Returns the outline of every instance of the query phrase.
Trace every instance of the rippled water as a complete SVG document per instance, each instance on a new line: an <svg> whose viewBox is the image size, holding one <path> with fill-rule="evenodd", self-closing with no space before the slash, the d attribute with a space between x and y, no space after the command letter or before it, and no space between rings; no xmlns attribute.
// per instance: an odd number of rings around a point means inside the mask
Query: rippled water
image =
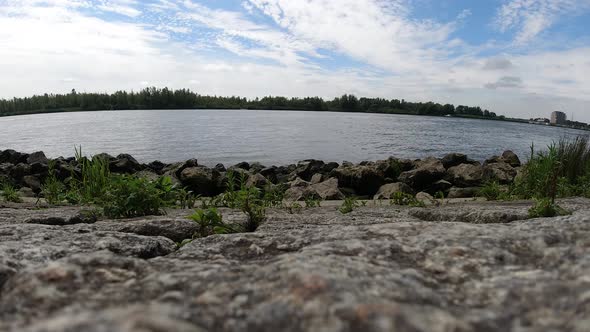
<svg viewBox="0 0 590 332"><path fill-rule="evenodd" d="M43 151L50 157L74 155L74 146L81 145L86 153L95 154L103 151L111 154L130 153L143 163L157 159L168 163L196 157L204 165L223 163L229 165L242 161L258 161L264 164L285 164L311 158L339 162L345 160L354 162L382 159L393 156L415 159L430 156L440 156L452 152L464 153L475 159L482 160L510 148L526 160L531 142L540 148L563 136L584 133L576 130L506 122L450 118L375 114L281 111L213 110L150 110L146 111L113 111L42 114L0 118L0 150L9 148L25 152Z"/></svg>

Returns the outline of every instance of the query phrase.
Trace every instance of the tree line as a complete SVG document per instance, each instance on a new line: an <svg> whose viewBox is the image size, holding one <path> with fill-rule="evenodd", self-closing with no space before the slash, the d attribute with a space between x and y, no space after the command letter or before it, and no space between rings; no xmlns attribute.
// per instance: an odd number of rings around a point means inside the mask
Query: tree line
<svg viewBox="0 0 590 332"><path fill-rule="evenodd" d="M137 92L118 91L112 94L104 93L79 93L74 90L66 94L46 94L22 98L0 99L0 116L51 112L113 110L170 109L258 109L281 110L330 111L405 114L443 116L449 115L456 116L505 119L479 107L459 106L429 102L409 102L404 100L376 98L361 98L348 94L329 100L325 100L319 97L291 98L272 96L250 99L236 96L228 97L201 95L187 89L172 90L167 88L161 88L150 87Z"/></svg>

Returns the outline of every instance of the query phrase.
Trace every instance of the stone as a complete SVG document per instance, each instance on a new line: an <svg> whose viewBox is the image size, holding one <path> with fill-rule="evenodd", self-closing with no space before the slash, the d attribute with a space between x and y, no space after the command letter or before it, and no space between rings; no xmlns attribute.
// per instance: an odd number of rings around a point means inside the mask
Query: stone
<svg viewBox="0 0 590 332"><path fill-rule="evenodd" d="M158 160L155 160L146 165L148 169L149 169L160 175L163 174L163 169L168 165Z"/></svg>
<svg viewBox="0 0 590 332"><path fill-rule="evenodd" d="M413 196L415 194L411 187L404 183L399 182L397 183L392 183L381 186L377 193L374 195L373 199L379 200L380 199L384 199L386 200L391 199L394 193L399 192L405 193Z"/></svg>
<svg viewBox="0 0 590 332"><path fill-rule="evenodd" d="M191 222L186 220L187 210L169 210L167 216L98 221L94 224L50 225L24 223L25 218L65 216L80 210L75 206L39 210L0 208L0 331L115 331L132 332L159 331L411 331L415 332L536 331L586 331L590 320L588 282L590 255L588 248L590 236L590 200L578 198L556 201L573 214L561 217L527 219L531 201L446 203L442 206L423 208L384 205L360 207L345 215L328 205L291 214L281 209L268 209L266 221L253 233L225 234L196 239L180 248L162 233L179 240L191 232ZM241 211L220 209L225 221L245 219Z"/></svg>
<svg viewBox="0 0 590 332"><path fill-rule="evenodd" d="M296 187L307 187L311 185L311 183L302 179L298 177L288 183L291 188Z"/></svg>
<svg viewBox="0 0 590 332"><path fill-rule="evenodd" d="M284 200L289 201L303 201L309 198L320 198L320 195L315 190L308 186L307 187L297 186L293 186L285 191L284 196Z"/></svg>
<svg viewBox="0 0 590 332"><path fill-rule="evenodd" d="M249 163L244 161L245 162L241 162L231 167L232 168L236 168L248 171L249 169L250 171L250 165Z"/></svg>
<svg viewBox="0 0 590 332"><path fill-rule="evenodd" d="M468 160L467 155L459 153L451 153L446 155L440 160L445 168L448 169L462 164L466 164Z"/></svg>
<svg viewBox="0 0 590 332"><path fill-rule="evenodd" d="M313 184L316 184L321 183L324 179L324 175L320 173L317 173L312 176L310 181L312 185Z"/></svg>
<svg viewBox="0 0 590 332"><path fill-rule="evenodd" d="M143 168L141 164L134 158L128 154L120 154L114 159L116 160L111 161L109 166L111 171L117 173L133 174L139 171Z"/></svg>
<svg viewBox="0 0 590 332"><path fill-rule="evenodd" d="M417 191L426 189L439 180L443 179L446 171L441 161L435 158L427 158L418 162L417 163L417 167L410 171L402 172L399 177L399 181L406 183L413 189Z"/></svg>
<svg viewBox="0 0 590 332"><path fill-rule="evenodd" d="M442 193L446 196L453 185L449 182L445 180L439 180L433 184L428 188L424 191L432 195L438 195Z"/></svg>
<svg viewBox="0 0 590 332"><path fill-rule="evenodd" d="M38 176L32 175L27 175L23 177L22 181L24 185L32 190L34 191L32 192L39 193L41 190L41 182Z"/></svg>
<svg viewBox="0 0 590 332"><path fill-rule="evenodd" d="M226 172L227 170L225 166L223 164L219 163L214 166L214 169L221 173Z"/></svg>
<svg viewBox="0 0 590 332"><path fill-rule="evenodd" d="M306 181L310 181L313 175L321 172L325 166L325 162L318 160L304 160L306 161L301 161L297 164L297 168L294 172L296 176L301 178Z"/></svg>
<svg viewBox="0 0 590 332"><path fill-rule="evenodd" d="M202 167L190 167L184 169L181 173L179 178L182 184L195 193L193 194L209 197L215 196L222 192L223 188L222 188L219 180L221 177L220 173L213 169Z"/></svg>
<svg viewBox="0 0 590 332"><path fill-rule="evenodd" d="M273 167L268 167L261 170L260 169L260 174L270 181L275 184L278 183L277 173L277 169L279 169L275 166L271 166Z"/></svg>
<svg viewBox="0 0 590 332"><path fill-rule="evenodd" d="M343 200L346 196L339 190L338 181L336 178L331 178L327 180L320 183L310 185L310 189L314 191L324 200Z"/></svg>
<svg viewBox="0 0 590 332"><path fill-rule="evenodd" d="M469 187L478 186L482 185L484 176L484 169L482 166L469 164L461 164L456 166L450 167L447 171L447 180L456 186L461 187Z"/></svg>
<svg viewBox="0 0 590 332"><path fill-rule="evenodd" d="M0 163L12 163L10 164L26 163L26 160L28 156L27 154L21 153L11 149L6 150L0 151Z"/></svg>
<svg viewBox="0 0 590 332"><path fill-rule="evenodd" d="M486 164L483 168L483 178L484 182L492 181L496 181L502 184L511 184L514 180L517 174L517 170L515 169L507 163L503 162L499 162L495 163L490 163Z"/></svg>
<svg viewBox="0 0 590 332"><path fill-rule="evenodd" d="M268 187L271 183L271 182L267 180L264 176L259 173L250 176L246 182L246 186L259 188L260 189L264 189Z"/></svg>
<svg viewBox="0 0 590 332"><path fill-rule="evenodd" d="M34 164L41 164L46 165L48 164L48 160L44 153L45 152L40 151L29 154L26 159L26 163L31 165Z"/></svg>
<svg viewBox="0 0 590 332"><path fill-rule="evenodd" d="M333 170L330 174L330 177L334 177L338 179L339 185L341 187L351 188L355 190L358 195L364 196L366 195L373 196L385 182L385 175L373 165L366 165L364 166L342 166Z"/></svg>
<svg viewBox="0 0 590 332"><path fill-rule="evenodd" d="M509 164L510 166L515 167L519 167L521 166L521 162L519 158L513 151L508 150L503 152L501 157L503 161Z"/></svg>

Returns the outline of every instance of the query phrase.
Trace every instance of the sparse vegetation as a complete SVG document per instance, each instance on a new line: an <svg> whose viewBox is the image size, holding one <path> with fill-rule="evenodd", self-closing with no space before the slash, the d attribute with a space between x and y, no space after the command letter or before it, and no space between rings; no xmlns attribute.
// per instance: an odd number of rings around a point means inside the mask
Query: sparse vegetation
<svg viewBox="0 0 590 332"><path fill-rule="evenodd" d="M7 202L19 203L23 202L18 192L12 185L4 183L1 188L2 190L2 198Z"/></svg>
<svg viewBox="0 0 590 332"><path fill-rule="evenodd" d="M309 197L305 199L305 204L306 208L322 207L321 206L321 199L312 197Z"/></svg>
<svg viewBox="0 0 590 332"><path fill-rule="evenodd" d="M553 217L561 215L566 215L570 213L553 202L552 202L550 198L537 199L533 207L530 208L528 212L530 218L549 217Z"/></svg>
<svg viewBox="0 0 590 332"><path fill-rule="evenodd" d="M224 223L222 216L216 208L209 208L207 209L198 209L191 215L188 218L193 221L199 225L199 229L193 236L193 238L200 237L206 237L215 234L225 234L238 232L234 228Z"/></svg>
<svg viewBox="0 0 590 332"><path fill-rule="evenodd" d="M62 203L66 198L66 186L62 182L58 180L56 173L55 166L55 161L51 160L48 164L48 175L43 184L41 192L47 203L54 205Z"/></svg>
<svg viewBox="0 0 590 332"><path fill-rule="evenodd" d="M408 206L415 207L424 207L425 205L424 203L418 200L412 195L406 193L400 192L394 192L390 201L390 205Z"/></svg>
<svg viewBox="0 0 590 332"><path fill-rule="evenodd" d="M128 217L135 217L147 215L156 215L165 213L163 208L171 205L169 194L171 193L160 185L167 180L153 181L143 178L124 175L117 175L112 177L109 185L102 199L98 201L98 204L103 207L105 216L113 218Z"/></svg>
<svg viewBox="0 0 590 332"><path fill-rule="evenodd" d="M299 213L303 210L303 206L299 203L297 202L293 202L291 203L286 205L285 207L288 212L288 213L293 214Z"/></svg>
<svg viewBox="0 0 590 332"><path fill-rule="evenodd" d="M354 197L347 197L343 202L339 210L342 214L347 214L353 211L354 211L354 209L359 207L360 205L359 201Z"/></svg>

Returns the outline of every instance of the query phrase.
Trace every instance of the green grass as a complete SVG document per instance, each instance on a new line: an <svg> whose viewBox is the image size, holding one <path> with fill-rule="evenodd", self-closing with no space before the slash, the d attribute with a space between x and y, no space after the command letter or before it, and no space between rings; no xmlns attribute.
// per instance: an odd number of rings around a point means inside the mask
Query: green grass
<svg viewBox="0 0 590 332"><path fill-rule="evenodd" d="M553 202L552 202L550 198L543 198L535 201L535 205L529 209L528 213L530 218L551 217L570 214L570 213Z"/></svg>
<svg viewBox="0 0 590 332"><path fill-rule="evenodd" d="M2 196L3 200L7 202L19 203L23 202L18 192L12 185L8 184L3 184L1 188L2 190Z"/></svg>
<svg viewBox="0 0 590 332"><path fill-rule="evenodd" d="M355 197L347 197L343 202L339 210L342 214L347 214L353 211L357 208L361 206L361 205Z"/></svg>
<svg viewBox="0 0 590 332"><path fill-rule="evenodd" d="M414 196L406 193L400 192L396 192L394 193L393 193L390 201L390 205L408 206L415 207L423 207L426 205L421 201L417 200ZM444 198L444 193L443 196Z"/></svg>
<svg viewBox="0 0 590 332"><path fill-rule="evenodd" d="M56 205L62 203L66 198L66 186L57 178L56 174L55 165L55 161L50 160L48 164L49 169L48 171L48 175L43 184L41 189L41 193L47 202L52 205Z"/></svg>

